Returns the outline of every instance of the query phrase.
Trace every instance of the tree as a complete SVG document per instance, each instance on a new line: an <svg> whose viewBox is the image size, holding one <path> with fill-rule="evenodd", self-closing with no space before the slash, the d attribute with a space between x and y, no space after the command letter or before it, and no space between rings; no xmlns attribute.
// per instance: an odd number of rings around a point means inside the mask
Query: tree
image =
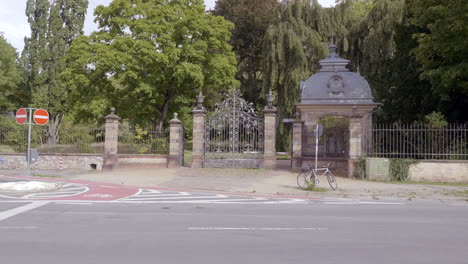
<svg viewBox="0 0 468 264"><path fill-rule="evenodd" d="M18 105L18 86L21 81L21 77L20 72L18 68L17 61L17 55L15 50L13 46L9 43L6 40L0 32L0 113L7 111L13 111Z"/></svg>
<svg viewBox="0 0 468 264"><path fill-rule="evenodd" d="M31 106L35 107L46 108L50 115L49 125L47 128L49 143L54 143L58 141L60 126L64 116L68 109L67 98L69 91L68 87L63 84L60 78L60 74L66 66L65 59L68 47L70 46L74 38L81 34L88 4L88 0L76 0L72 1L64 0L27 0L26 13L31 29L31 37L25 39L25 47L22 54L22 62L26 77L26 85L31 93Z"/></svg>
<svg viewBox="0 0 468 264"><path fill-rule="evenodd" d="M467 121L468 101L468 76L466 73L468 70L468 52L467 48L468 30L468 2L464 0L453 0L449 1L435 0L410 0L409 5L411 13L411 24L419 28L419 32L414 35L417 40L419 45L414 49L417 61L420 63L422 71L420 76L423 80L427 80L431 83L434 94L440 97L443 105L441 111L446 114L450 121Z"/></svg>
<svg viewBox="0 0 468 264"><path fill-rule="evenodd" d="M88 118L107 114L109 107L115 106L120 116L144 123L148 122L160 131L169 111L179 112L181 107L193 104L195 96L200 89L210 95L208 99L216 98L217 94L227 87L236 84L234 77L236 70L235 56L228 42L233 24L220 17L205 13L203 0L114 0L108 7L98 6L95 11L96 19L100 30L88 37L82 36L76 39L71 47L67 60L71 65L62 76L73 91L70 98L76 112L80 112L79 118Z"/></svg>
<svg viewBox="0 0 468 264"><path fill-rule="evenodd" d="M388 65L384 65L385 69L386 75L381 75L384 80L380 82L386 85L373 84L376 88L380 88L378 101L384 104L380 108L376 113L376 122L395 122L410 123L414 121L423 120L425 115L440 108L440 100L431 91L431 86L429 82L425 80L420 80L419 76L421 72L419 63L417 63L414 53L412 51L417 45L417 41L412 38L413 34L418 31L415 27L409 24L407 15L405 13L402 24L395 24L395 33L394 37L395 45L395 49L394 56L389 61Z"/></svg>
<svg viewBox="0 0 468 264"><path fill-rule="evenodd" d="M255 104L259 101L262 83L262 49L263 39L268 27L276 23L279 16L280 6L278 0L217 0L213 14L221 16L235 24L230 41L237 58L238 64L238 71L235 78L241 82L241 90L246 100Z"/></svg>
<svg viewBox="0 0 468 264"><path fill-rule="evenodd" d="M265 45L263 51L263 71L264 76L262 88L264 93L270 89L277 94L277 103L279 116L280 121L284 118L293 116L292 110L294 104L299 102L300 96L300 81L308 77L316 71L316 66L318 61L326 57L326 46L323 39L318 30L323 24L322 7L314 0L299 0L290 2L286 5L279 22L275 25L270 27L267 32L265 38ZM282 150L288 147L289 132L283 128L283 123L279 122L277 142L278 146Z"/></svg>

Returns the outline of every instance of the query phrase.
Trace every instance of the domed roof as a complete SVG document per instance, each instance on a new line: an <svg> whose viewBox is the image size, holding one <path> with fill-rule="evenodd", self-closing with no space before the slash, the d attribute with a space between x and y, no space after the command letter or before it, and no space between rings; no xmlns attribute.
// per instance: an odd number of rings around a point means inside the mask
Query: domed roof
<svg viewBox="0 0 468 264"><path fill-rule="evenodd" d="M319 62L320 68L318 72L305 81L301 81L300 87L301 89L301 100L300 104L338 104L342 105L353 104L370 104L375 105L369 84L363 77L356 73L352 72L346 67L351 61L339 57L335 52L337 47L332 44L329 48L330 52L329 56L325 59Z"/></svg>

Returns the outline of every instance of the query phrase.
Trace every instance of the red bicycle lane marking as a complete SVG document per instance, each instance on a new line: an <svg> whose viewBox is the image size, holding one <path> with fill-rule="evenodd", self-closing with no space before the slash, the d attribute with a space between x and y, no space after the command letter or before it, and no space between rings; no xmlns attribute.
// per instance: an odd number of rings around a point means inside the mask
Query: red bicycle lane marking
<svg viewBox="0 0 468 264"><path fill-rule="evenodd" d="M71 196L60 197L47 200L75 200L96 201L112 201L131 196L136 194L140 190L136 188L120 187L102 185L88 185L89 190L86 192Z"/></svg>
<svg viewBox="0 0 468 264"><path fill-rule="evenodd" d="M49 200L85 200L108 201L116 200L128 197L137 194L140 189L154 190L159 191L176 191L210 193L237 196L262 197L267 198L290 199L319 200L323 199L323 197L311 196L295 195L265 194L257 193L259 194L240 192L204 190L196 189L185 189L161 187L141 187L118 184L71 179L45 179L40 177L14 176L14 178L33 179L52 182L72 183L87 186L90 190L81 194L71 196L54 198Z"/></svg>
<svg viewBox="0 0 468 264"><path fill-rule="evenodd" d="M43 200L58 200L56 201L65 200L71 200L75 201L79 200L94 201L111 201L116 200L134 195L139 192L139 188L135 187L126 186L117 184L105 183L101 183L81 180L65 179L46 179L38 177L30 176L32 177L22 176L15 176L14 178L37 180L50 182L67 183L75 184L78 186L86 186L88 189L88 191L81 193L73 195L52 198L40 199Z"/></svg>

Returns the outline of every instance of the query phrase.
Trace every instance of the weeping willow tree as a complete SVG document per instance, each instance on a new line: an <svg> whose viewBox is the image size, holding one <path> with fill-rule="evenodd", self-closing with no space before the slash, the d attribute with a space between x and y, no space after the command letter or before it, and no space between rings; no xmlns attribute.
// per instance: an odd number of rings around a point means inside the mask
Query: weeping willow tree
<svg viewBox="0 0 468 264"><path fill-rule="evenodd" d="M286 3L278 23L270 27L265 36L265 45L263 51L263 71L264 77L262 87L264 93L270 89L277 94L278 118L278 132L277 143L280 151L288 148L289 132L281 121L284 118L293 116L293 105L300 101L300 81L309 77L317 71L318 61L324 59L328 53L327 49L332 36L341 54L349 58L359 57L357 50L360 38L356 38L354 33L358 31L358 25L362 18L359 13L367 12L367 3L356 3L350 0L341 1L335 8L322 8L316 0L294 0Z"/></svg>

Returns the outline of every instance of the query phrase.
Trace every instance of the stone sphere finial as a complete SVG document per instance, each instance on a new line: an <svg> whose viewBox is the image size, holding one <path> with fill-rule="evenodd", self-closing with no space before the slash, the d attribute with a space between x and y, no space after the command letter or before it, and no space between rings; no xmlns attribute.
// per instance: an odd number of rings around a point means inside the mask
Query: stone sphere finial
<svg viewBox="0 0 468 264"><path fill-rule="evenodd" d="M112 115L113 115L116 109L114 108L116 107L111 107L110 110Z"/></svg>
<svg viewBox="0 0 468 264"><path fill-rule="evenodd" d="M174 119L178 119L178 113L175 112L174 115Z"/></svg>

